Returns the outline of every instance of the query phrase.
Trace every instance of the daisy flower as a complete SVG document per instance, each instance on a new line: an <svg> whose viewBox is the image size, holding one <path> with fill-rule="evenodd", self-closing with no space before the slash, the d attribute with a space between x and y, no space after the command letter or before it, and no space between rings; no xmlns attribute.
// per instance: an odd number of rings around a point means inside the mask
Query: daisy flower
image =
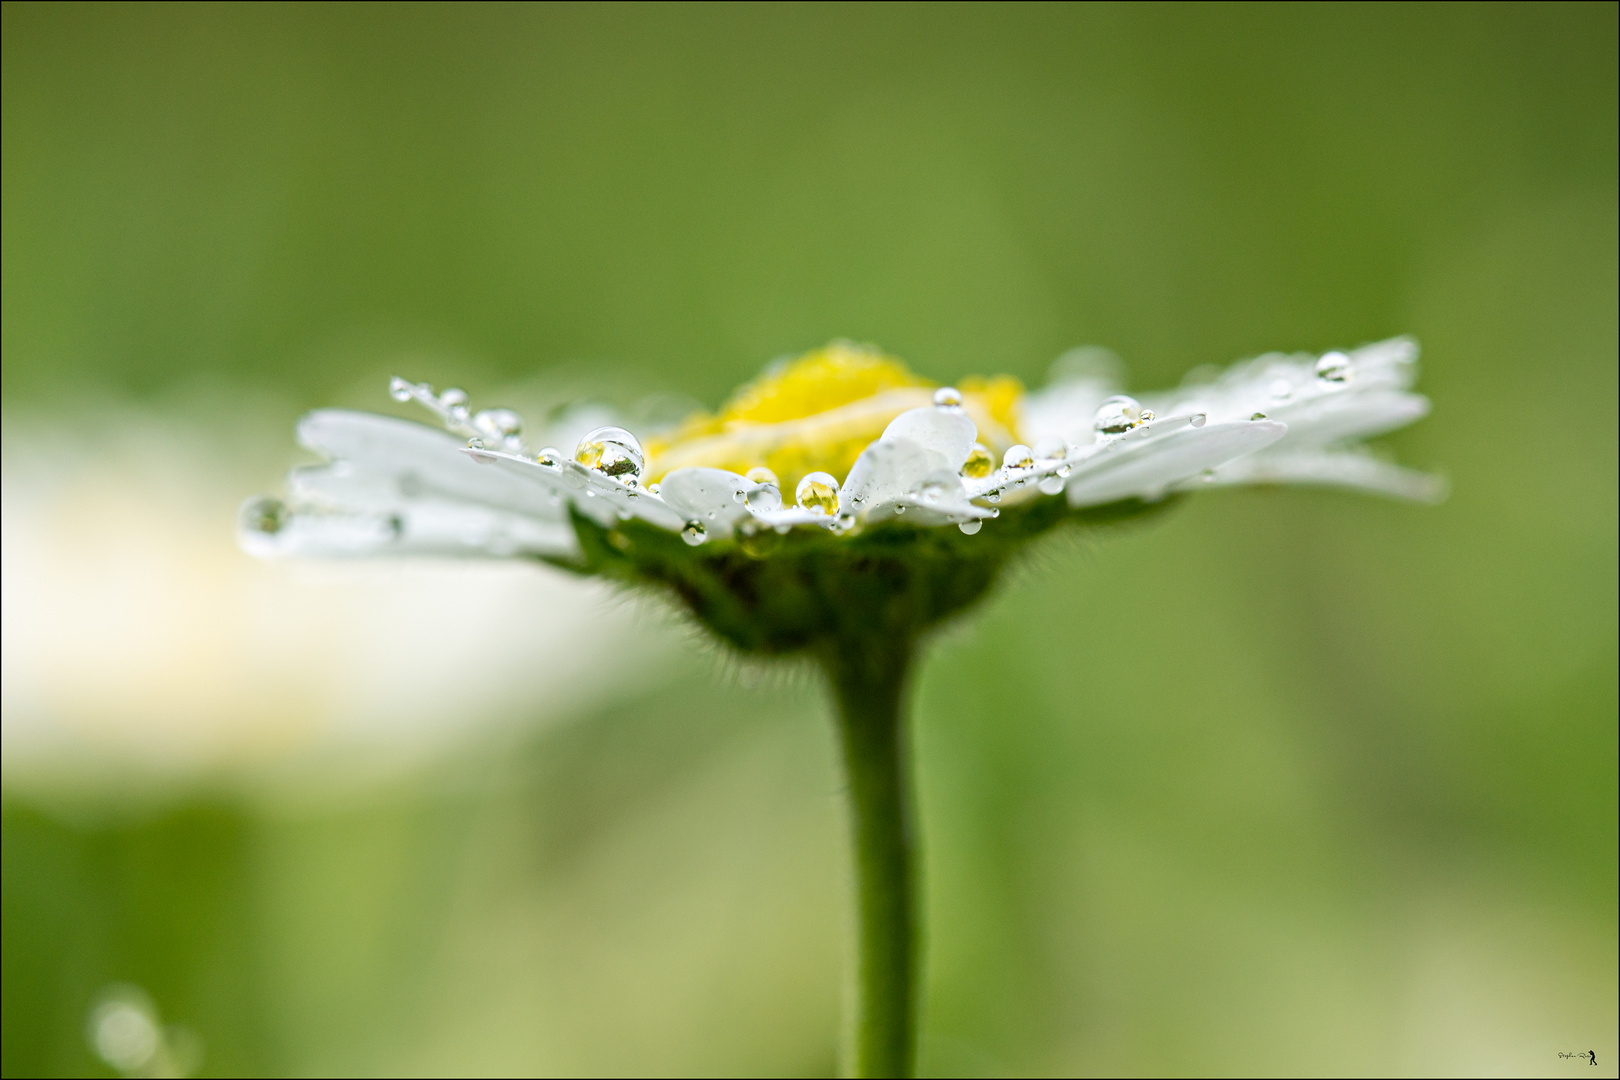
<svg viewBox="0 0 1620 1080"><path fill-rule="evenodd" d="M749 654L811 656L825 670L835 698L851 800L860 941L852 1067L858 1075L908 1075L914 1061L916 922L903 727L907 675L924 632L983 597L1005 563L1033 539L1054 529L1114 521L1161 509L1194 490L1237 484L1314 484L1429 502L1443 497L1442 481L1377 457L1358 441L1407 425L1428 413L1428 400L1413 392L1418 346L1401 337L1342 353L1265 356L1187 379L1178 389L1134 397L1122 393L1105 364L1060 361L1047 387L1029 393L1011 377L973 378L938 387L875 349L840 343L771 366L713 414L694 415L673 430L637 433L609 422L580 433L561 426L532 438L519 415L505 407L474 410L465 391L393 379L392 396L424 407L438 427L368 413L320 409L299 421L299 441L327 460L290 474L290 500L252 499L241 510L240 541L253 554L335 557L423 555L544 560L567 570L670 591L721 639Z"/></svg>

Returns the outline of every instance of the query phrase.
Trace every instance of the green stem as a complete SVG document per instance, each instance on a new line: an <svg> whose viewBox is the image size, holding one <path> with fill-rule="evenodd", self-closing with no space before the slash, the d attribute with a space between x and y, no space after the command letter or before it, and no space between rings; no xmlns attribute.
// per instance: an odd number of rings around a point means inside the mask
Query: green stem
<svg viewBox="0 0 1620 1080"><path fill-rule="evenodd" d="M833 689L850 798L858 922L855 1018L849 1067L856 1077L909 1077L914 1073L916 1038L917 923L911 814L907 767L904 707L912 650L911 641L868 638L858 643L844 641L821 656Z"/></svg>

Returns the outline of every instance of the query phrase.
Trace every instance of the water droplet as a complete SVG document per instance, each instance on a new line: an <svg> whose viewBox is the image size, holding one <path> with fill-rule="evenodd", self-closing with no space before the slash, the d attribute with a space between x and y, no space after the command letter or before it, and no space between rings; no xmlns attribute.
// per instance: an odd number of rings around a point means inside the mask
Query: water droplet
<svg viewBox="0 0 1620 1080"><path fill-rule="evenodd" d="M1130 430L1138 425L1142 420L1142 410L1140 404L1133 398L1126 395L1117 395L1107 399L1098 407L1094 419L1094 429L1101 435L1118 435Z"/></svg>
<svg viewBox="0 0 1620 1080"><path fill-rule="evenodd" d="M1012 471L1019 471L1028 469L1033 467L1035 463L1031 448L1023 444L1015 444L1008 448L1003 457L1003 467Z"/></svg>
<svg viewBox="0 0 1620 1080"><path fill-rule="evenodd" d="M995 490L986 494L985 497L990 503L999 503L1002 497L1001 491Z"/></svg>
<svg viewBox="0 0 1620 1080"><path fill-rule="evenodd" d="M733 490L732 495L734 502L741 504L746 502L748 491L738 488Z"/></svg>
<svg viewBox="0 0 1620 1080"><path fill-rule="evenodd" d="M1267 415L1263 412L1254 412L1251 417L1251 421L1261 421L1267 419Z"/></svg>
<svg viewBox="0 0 1620 1080"><path fill-rule="evenodd" d="M1155 419L1156 415L1153 410L1144 408L1141 413L1141 421L1144 423Z"/></svg>
<svg viewBox="0 0 1620 1080"><path fill-rule="evenodd" d="M940 407L959 408L962 404L963 399L960 392L954 387L941 387L933 394L933 404Z"/></svg>
<svg viewBox="0 0 1620 1080"><path fill-rule="evenodd" d="M413 387L407 380L396 376L390 380L390 394L396 401L405 402L411 400Z"/></svg>
<svg viewBox="0 0 1620 1080"><path fill-rule="evenodd" d="M929 481L923 485L920 491L921 497L928 502L938 502L946 496L947 488L944 483L937 481Z"/></svg>
<svg viewBox="0 0 1620 1080"><path fill-rule="evenodd" d="M604 426L590 432L579 442L574 459L581 465L625 482L632 482L640 476L645 462L644 451L635 436L624 429L613 426Z"/></svg>
<svg viewBox="0 0 1620 1080"><path fill-rule="evenodd" d="M1315 375L1325 381L1343 383L1350 379L1353 369L1353 361L1344 353L1335 351L1324 354L1315 364Z"/></svg>
<svg viewBox="0 0 1620 1080"><path fill-rule="evenodd" d="M1287 379L1277 378L1272 381L1269 387L1270 396L1276 401L1285 401L1291 397L1293 390L1292 384Z"/></svg>
<svg viewBox="0 0 1620 1080"><path fill-rule="evenodd" d="M1039 490L1048 495L1056 495L1063 490L1065 481L1064 477L1054 474L1042 478L1038 483Z"/></svg>
<svg viewBox="0 0 1620 1080"><path fill-rule="evenodd" d="M658 496L661 494L661 484L655 482L648 485L646 489L649 495Z"/></svg>
<svg viewBox="0 0 1620 1080"><path fill-rule="evenodd" d="M689 546L696 546L705 542L708 537L706 527L699 521L693 520L686 524L681 533L682 538Z"/></svg>
<svg viewBox="0 0 1620 1080"><path fill-rule="evenodd" d="M975 535L982 529L982 521L978 519L973 519L966 521L960 522L958 526L961 532L967 535Z"/></svg>
<svg viewBox="0 0 1620 1080"><path fill-rule="evenodd" d="M473 450L481 450L485 449L485 443L481 438L473 437L468 440L467 447Z"/></svg>
<svg viewBox="0 0 1620 1080"><path fill-rule="evenodd" d="M962 476L974 479L981 479L989 475L994 467L994 459L988 448L975 441L960 471Z"/></svg>
<svg viewBox="0 0 1620 1080"><path fill-rule="evenodd" d="M738 542L741 550L750 558L761 559L768 557L782 546L782 534L775 529L750 524L740 530Z"/></svg>
<svg viewBox="0 0 1620 1080"><path fill-rule="evenodd" d="M291 516L287 507L281 500L270 497L264 497L247 504L241 512L241 522L243 527L253 532L268 536L272 536L280 532Z"/></svg>
<svg viewBox="0 0 1620 1080"><path fill-rule="evenodd" d="M799 507L814 513L836 515L839 505L838 482L830 474L823 472L813 472L805 476L799 483L796 490L796 501Z"/></svg>
<svg viewBox="0 0 1620 1080"><path fill-rule="evenodd" d="M999 508L993 507L991 509L991 516L993 519L999 517L1001 512Z"/></svg>
<svg viewBox="0 0 1620 1080"><path fill-rule="evenodd" d="M902 504L896 504L894 512L898 515L903 515L908 509L906 505Z"/></svg>
<svg viewBox="0 0 1620 1080"><path fill-rule="evenodd" d="M762 483L746 493L745 502L750 510L756 512L768 512L779 510L782 502L780 490L774 483Z"/></svg>
<svg viewBox="0 0 1620 1080"><path fill-rule="evenodd" d="M744 478L755 484L768 484L780 488L780 482L778 476L770 468L763 466L756 466L744 472Z"/></svg>
<svg viewBox="0 0 1620 1080"><path fill-rule="evenodd" d="M542 448L537 456L537 460L539 464L550 467L558 467L562 459L562 452L555 447L547 446Z"/></svg>
<svg viewBox="0 0 1620 1080"><path fill-rule="evenodd" d="M513 410L502 408L480 410L473 418L473 426L486 437L495 440L505 440L516 436L522 431L522 418Z"/></svg>
<svg viewBox="0 0 1620 1080"><path fill-rule="evenodd" d="M469 399L467 392L459 388L448 388L439 395L439 401L441 405L447 408L466 405Z"/></svg>
<svg viewBox="0 0 1620 1080"><path fill-rule="evenodd" d="M1189 424L1195 428L1200 428L1204 426L1207 421L1207 415L1201 411L1193 414L1189 419Z"/></svg>

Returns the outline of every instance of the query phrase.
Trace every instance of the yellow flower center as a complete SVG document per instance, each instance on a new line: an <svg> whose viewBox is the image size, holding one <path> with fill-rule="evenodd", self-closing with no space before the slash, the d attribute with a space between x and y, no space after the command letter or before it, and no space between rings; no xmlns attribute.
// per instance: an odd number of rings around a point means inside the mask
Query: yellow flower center
<svg viewBox="0 0 1620 1080"><path fill-rule="evenodd" d="M820 470L842 480L861 451L902 411L931 404L934 384L914 374L898 360L866 347L837 342L771 368L738 390L716 415L694 415L672 434L645 439L649 482L678 467L709 466L744 473L761 466L774 472L789 500L802 476ZM974 377L959 382L964 408L979 428L979 440L999 453L1015 442L1016 412L1024 388L1015 378L1001 376L989 379Z"/></svg>

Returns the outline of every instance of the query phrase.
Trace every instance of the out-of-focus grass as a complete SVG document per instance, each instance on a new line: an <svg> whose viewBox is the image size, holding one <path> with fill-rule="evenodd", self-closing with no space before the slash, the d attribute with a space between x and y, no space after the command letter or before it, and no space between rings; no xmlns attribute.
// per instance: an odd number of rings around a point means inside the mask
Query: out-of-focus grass
<svg viewBox="0 0 1620 1080"><path fill-rule="evenodd" d="M1616 1048L1616 24L1614 7L135 8L6 6L4 14L0 388L8 422L61 415L73 439L83 404L260 398L269 423L315 403L381 404L388 371L486 390L523 381L621 396L676 390L713 402L770 357L840 336L880 342L934 377L1007 369L1033 382L1062 348L1097 341L1125 355L1138 388L1263 349L1343 346L1404 331L1419 336L1434 416L1389 440L1404 460L1448 472L1453 497L1432 511L1322 493L1256 491L1205 496L1151 527L1042 553L977 617L945 635L919 680L916 736L930 926L923 1066L932 1072L1559 1072L1558 1052L1592 1047L1611 1069ZM204 775L163 796L10 787L5 795L0 1041L5 1075L93 1072L82 1024L100 987L131 980L206 1042L205 1072L823 1072L832 1068L838 1027L845 873L832 747L813 684L734 686L690 640L686 665L653 691L617 690L563 727L478 741L406 778L298 801Z"/></svg>

